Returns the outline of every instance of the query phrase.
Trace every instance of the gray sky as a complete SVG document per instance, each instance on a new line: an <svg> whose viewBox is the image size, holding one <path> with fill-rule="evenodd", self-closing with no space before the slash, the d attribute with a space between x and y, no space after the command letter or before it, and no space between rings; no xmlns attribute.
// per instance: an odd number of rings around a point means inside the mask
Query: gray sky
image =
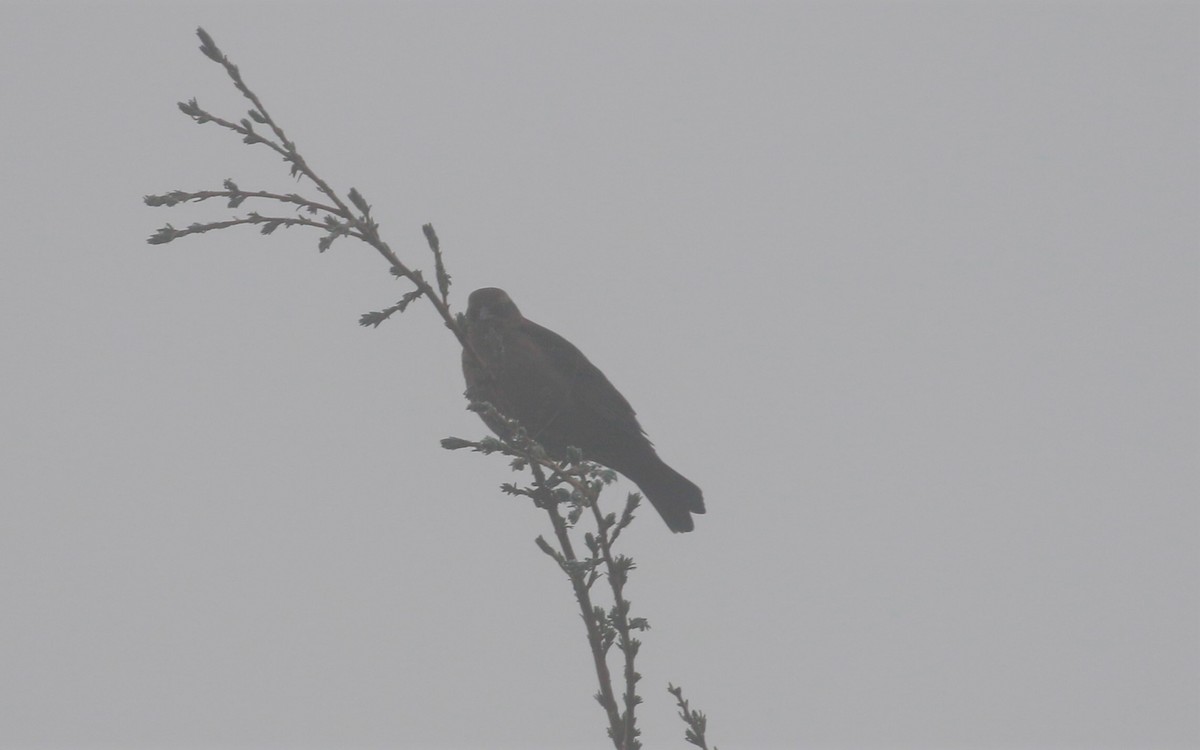
<svg viewBox="0 0 1200 750"><path fill-rule="evenodd" d="M149 210L140 196L171 189L294 188L277 156L180 115L174 102L194 96L212 112L240 118L246 109L220 70L196 51L195 25L207 27L319 172L342 190L357 186L375 206L385 237L404 259L431 270L419 225L436 224L454 277L456 306L477 286L504 286L528 316L576 342L630 399L664 458L703 487L709 509L692 535L671 535L648 508L623 545L639 564L629 594L651 624L641 658L646 747L685 747L665 685L675 681L710 718L710 739L727 748L1176 748L1200 746L1200 603L1198 599L1200 56L1196 3L382 4L7 4L0 5L0 68L4 239L0 279L0 748L605 748L583 632L566 581L531 541L548 530L537 511L495 489L513 478L502 461L440 450L439 438L486 433L464 404L456 344L424 304L375 331L358 327L358 314L392 304L407 289L368 248L345 241L319 256L316 233L228 231L152 248L143 241L157 226L229 217L220 204Z"/></svg>

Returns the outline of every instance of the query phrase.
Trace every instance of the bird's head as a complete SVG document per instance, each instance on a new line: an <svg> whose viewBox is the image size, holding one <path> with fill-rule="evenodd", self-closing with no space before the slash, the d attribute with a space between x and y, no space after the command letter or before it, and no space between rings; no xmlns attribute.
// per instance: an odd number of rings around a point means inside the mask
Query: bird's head
<svg viewBox="0 0 1200 750"><path fill-rule="evenodd" d="M469 326L475 324L486 321L499 322L513 322L522 320L521 313L506 292L498 288L488 288L476 289L469 297L466 315Z"/></svg>

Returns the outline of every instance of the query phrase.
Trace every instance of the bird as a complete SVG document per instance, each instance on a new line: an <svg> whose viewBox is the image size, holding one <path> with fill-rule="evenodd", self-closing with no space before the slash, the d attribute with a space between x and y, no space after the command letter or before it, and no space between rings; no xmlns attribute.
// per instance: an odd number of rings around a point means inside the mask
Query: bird
<svg viewBox="0 0 1200 750"><path fill-rule="evenodd" d="M706 513L701 489L662 461L640 424L629 402L579 349L558 334L524 317L505 290L488 286L470 293L465 319L465 339L462 362L468 400L489 403L503 416L515 420L556 459L564 459L568 446L581 450L585 459L611 468L636 484L673 533L693 531L693 515ZM488 427L502 438L508 437L504 421L481 414Z"/></svg>

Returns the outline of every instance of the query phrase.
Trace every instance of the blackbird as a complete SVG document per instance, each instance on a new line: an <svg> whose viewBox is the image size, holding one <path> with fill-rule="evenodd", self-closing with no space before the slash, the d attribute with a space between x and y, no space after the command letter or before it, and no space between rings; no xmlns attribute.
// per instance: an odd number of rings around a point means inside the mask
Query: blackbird
<svg viewBox="0 0 1200 750"><path fill-rule="evenodd" d="M610 467L635 483L674 533L694 530L692 513L705 513L701 489L662 461L641 427L631 406L599 369L565 338L523 317L506 292L497 288L481 288L470 294L466 316L468 348L464 347L462 362L469 400L490 403L503 415L516 421L555 458L562 459L568 445L582 450L585 459ZM484 422L501 437L506 437L503 423L484 415Z"/></svg>

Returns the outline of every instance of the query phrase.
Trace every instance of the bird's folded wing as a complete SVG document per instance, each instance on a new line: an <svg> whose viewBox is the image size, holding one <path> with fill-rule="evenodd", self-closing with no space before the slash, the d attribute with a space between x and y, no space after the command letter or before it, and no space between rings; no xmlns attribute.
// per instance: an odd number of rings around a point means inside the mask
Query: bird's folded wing
<svg viewBox="0 0 1200 750"><path fill-rule="evenodd" d="M629 403L598 368L590 362L580 350L560 335L526 319L522 328L533 343L537 345L556 371L572 383L572 399L577 407L592 413L612 426L639 438L645 434L636 418L636 413Z"/></svg>

